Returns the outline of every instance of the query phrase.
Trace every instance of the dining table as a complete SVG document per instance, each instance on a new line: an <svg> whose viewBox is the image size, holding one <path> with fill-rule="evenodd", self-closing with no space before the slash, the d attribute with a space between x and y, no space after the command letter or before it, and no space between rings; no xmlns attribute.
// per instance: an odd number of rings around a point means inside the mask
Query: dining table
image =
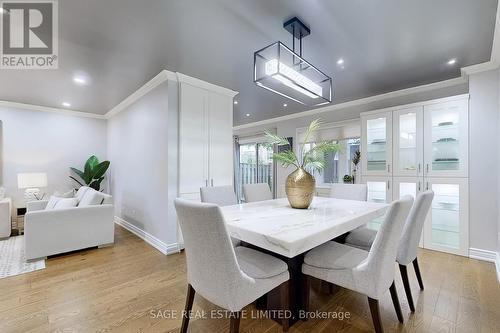
<svg viewBox="0 0 500 333"><path fill-rule="evenodd" d="M375 219L384 215L388 206L388 204L363 201L346 200L333 198L315 197L308 209L293 209L285 198L220 207L228 230L231 237L241 240L243 244L281 259L287 263L290 274L289 298L291 315L290 321L291 325L299 320L305 308L303 302L302 273L301 269L305 254L310 250L334 239L370 222ZM281 309L279 290L273 290L265 296L263 308L270 310L277 310Z"/></svg>

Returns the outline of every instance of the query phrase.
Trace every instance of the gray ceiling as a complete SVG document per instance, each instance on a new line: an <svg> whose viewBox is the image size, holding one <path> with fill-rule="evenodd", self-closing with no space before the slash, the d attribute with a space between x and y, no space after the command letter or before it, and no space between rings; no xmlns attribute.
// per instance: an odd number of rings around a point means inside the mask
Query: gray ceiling
<svg viewBox="0 0 500 333"><path fill-rule="evenodd" d="M490 57L496 13L497 0L426 0L412 1L390 0L351 0L347 1L307 0L151 0L147 1L127 0L59 0L60 45L58 70L23 71L19 70L0 70L0 99L60 108L63 101L71 102L72 108L82 111L103 114L120 102L163 69L180 72L239 91L235 108L235 124L241 124L302 111L308 108L255 86L253 82L253 52L277 40L291 44L291 35L282 28L284 20L297 15L311 26L312 33L304 41L304 58L332 77L334 84L333 104L460 76L460 67L488 61ZM75 86L72 81L73 74L79 71L87 73L92 82L87 86ZM341 57L345 60L345 69L341 69L335 62ZM451 58L457 58L457 64L451 67L445 63ZM283 108L285 101L289 107Z"/></svg>

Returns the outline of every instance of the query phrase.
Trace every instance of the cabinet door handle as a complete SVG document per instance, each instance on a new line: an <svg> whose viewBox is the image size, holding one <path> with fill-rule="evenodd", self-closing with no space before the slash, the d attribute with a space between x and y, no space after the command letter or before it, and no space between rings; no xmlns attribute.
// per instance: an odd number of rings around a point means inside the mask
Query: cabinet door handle
<svg viewBox="0 0 500 333"><path fill-rule="evenodd" d="M426 167L426 173L429 173L429 165L427 162Z"/></svg>
<svg viewBox="0 0 500 333"><path fill-rule="evenodd" d="M388 179L387 184L387 189L390 190L390 182Z"/></svg>
<svg viewBox="0 0 500 333"><path fill-rule="evenodd" d="M429 182L427 182L426 185L426 190L429 190Z"/></svg>
<svg viewBox="0 0 500 333"><path fill-rule="evenodd" d="M421 191L421 183L422 182L418 181L418 191Z"/></svg>
<svg viewBox="0 0 500 333"><path fill-rule="evenodd" d="M211 179L211 185L213 188L214 184L213 179Z"/></svg>
<svg viewBox="0 0 500 333"><path fill-rule="evenodd" d="M421 165L419 162L418 167L418 174L422 173L421 172Z"/></svg>
<svg viewBox="0 0 500 333"><path fill-rule="evenodd" d="M208 187L208 179L206 179L205 182L206 187Z"/></svg>
<svg viewBox="0 0 500 333"><path fill-rule="evenodd" d="M387 172L390 173L390 164L387 164Z"/></svg>

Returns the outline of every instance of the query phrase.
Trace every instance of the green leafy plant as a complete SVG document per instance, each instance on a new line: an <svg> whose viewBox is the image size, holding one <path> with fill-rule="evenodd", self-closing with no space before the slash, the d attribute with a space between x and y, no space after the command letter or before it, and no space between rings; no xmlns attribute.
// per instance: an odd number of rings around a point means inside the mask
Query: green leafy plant
<svg viewBox="0 0 500 333"><path fill-rule="evenodd" d="M323 123L319 118L310 123L306 131L303 141L299 143L299 150L297 154L290 148L282 152L276 153L273 154L273 159L281 164L285 168L292 165L298 168L302 168L311 171L321 172L325 167L325 154L339 151L340 145L331 141L325 141L317 143L312 147L306 151L306 145L309 144L311 139L316 131L320 128ZM284 137L279 136L268 131L264 131L269 144L275 144L279 146L285 146L290 145L289 141Z"/></svg>
<svg viewBox="0 0 500 333"><path fill-rule="evenodd" d="M354 163L355 168L357 168L357 166L359 163L361 158L361 154L359 150L357 150L354 154L352 160L353 165Z"/></svg>
<svg viewBox="0 0 500 333"><path fill-rule="evenodd" d="M349 175L344 175L343 179L344 183L349 183L353 181L353 177Z"/></svg>
<svg viewBox="0 0 500 333"><path fill-rule="evenodd" d="M111 162L107 161L99 162L98 158L93 155L86 162L84 166L84 171L82 171L72 167L70 168L80 179L80 180L72 176L69 177L82 186L88 186L98 191L100 190L100 186L104 178L105 174L109 167L110 163Z"/></svg>

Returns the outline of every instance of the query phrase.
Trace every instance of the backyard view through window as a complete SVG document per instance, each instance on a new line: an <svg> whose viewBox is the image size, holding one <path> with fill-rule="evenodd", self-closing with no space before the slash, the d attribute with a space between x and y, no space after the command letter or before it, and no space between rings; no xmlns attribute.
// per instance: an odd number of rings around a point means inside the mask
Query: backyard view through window
<svg viewBox="0 0 500 333"><path fill-rule="evenodd" d="M337 152L325 154L325 168L321 174L315 172L314 174L317 184L332 183L336 183L343 182L343 177L346 175L353 176L354 166L352 162L354 155L360 148L360 138L354 138L336 141L333 142L340 144L340 150ZM313 143L307 143L304 148L307 151L316 145Z"/></svg>
<svg viewBox="0 0 500 333"><path fill-rule="evenodd" d="M239 159L238 182L237 191L238 197L244 201L243 190L243 184L264 183L269 184L272 193L274 193L273 176L273 158L272 160L273 148L271 145L263 143L253 143L249 144L242 144L239 148Z"/></svg>

